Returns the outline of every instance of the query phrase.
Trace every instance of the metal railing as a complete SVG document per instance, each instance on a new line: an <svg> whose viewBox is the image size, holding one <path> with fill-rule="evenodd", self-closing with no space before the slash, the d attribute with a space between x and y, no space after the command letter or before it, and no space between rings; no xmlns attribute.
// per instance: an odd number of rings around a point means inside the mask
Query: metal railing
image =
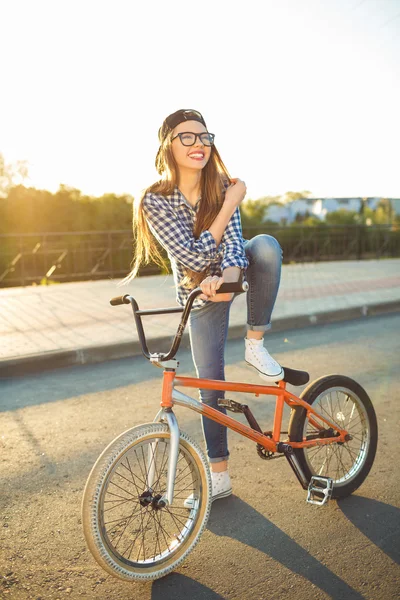
<svg viewBox="0 0 400 600"><path fill-rule="evenodd" d="M129 271L133 256L133 236L130 230L67 232L39 234L14 234L0 235L0 287L15 286L67 281L77 281L125 277ZM314 227L292 226L264 226L257 227L243 227L244 238L249 239L260 233L267 233L276 237L282 247L284 263L299 262L342 260L354 260L400 256L400 226L318 226ZM161 270L155 265L149 265L140 271L140 275L157 274Z"/></svg>

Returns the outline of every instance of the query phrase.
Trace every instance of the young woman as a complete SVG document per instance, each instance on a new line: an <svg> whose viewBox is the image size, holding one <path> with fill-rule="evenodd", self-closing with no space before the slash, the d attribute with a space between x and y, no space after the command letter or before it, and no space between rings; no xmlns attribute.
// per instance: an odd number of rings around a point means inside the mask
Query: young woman
<svg viewBox="0 0 400 600"><path fill-rule="evenodd" d="M208 132L205 121L198 111L181 109L167 117L158 132L160 145L156 158L156 168L162 179L145 190L134 209L134 230L136 242L135 260L131 274L123 281L129 281L136 275L140 265L151 260L160 264L164 262L152 239L151 233L167 252L172 268L177 291L177 302L183 306L191 290L199 285L203 293L195 301L189 320L189 330L192 355L198 377L224 380L224 353L228 328L229 312L234 294L215 294L222 283L238 281L242 273L249 284L247 295L247 336L245 340L245 361L257 370L262 378L268 382L278 382L283 376L283 369L269 354L263 344L263 335L271 326L271 316L280 283L282 253L278 242L270 235L259 235L248 241L243 240L239 208L247 190L244 181L231 178L214 144L214 134ZM202 422L212 477L213 500L231 495L232 491L228 468L227 428L203 417ZM224 392L209 390L200 390L201 401L225 413L216 403Z"/></svg>

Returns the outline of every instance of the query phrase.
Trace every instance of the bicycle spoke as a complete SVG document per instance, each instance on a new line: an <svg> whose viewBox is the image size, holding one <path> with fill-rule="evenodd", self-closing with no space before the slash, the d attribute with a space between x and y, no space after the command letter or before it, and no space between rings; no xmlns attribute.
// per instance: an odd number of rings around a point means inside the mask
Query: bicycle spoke
<svg viewBox="0 0 400 600"><path fill-rule="evenodd" d="M142 512L141 515L141 521L138 532L136 536L135 541L139 538L139 537L142 532L142 537L143 539L144 523L147 516L147 518L146 527L150 519L151 511L149 508L143 518ZM139 546L139 554L140 552L140 547L142 546ZM130 554L128 558L129 560L131 553ZM133 547L131 551L132 553Z"/></svg>
<svg viewBox="0 0 400 600"><path fill-rule="evenodd" d="M193 450L180 443L177 462L174 491L175 505L159 506L158 500L165 495L167 487L168 465L170 457L170 437L157 437L157 433L164 431L158 426L153 437L139 438L138 443L130 445L112 465L105 481L103 493L99 500L101 533L104 539L104 546L117 557L123 557L129 568L145 568L154 562L162 564L188 539L196 533L195 524L199 518L204 519L204 504L200 502L190 512L183 504L183 500L191 493L200 498L203 479L199 477L199 468L193 459L194 455Z"/></svg>
<svg viewBox="0 0 400 600"><path fill-rule="evenodd" d="M190 466L191 465L187 464L184 470L180 472L180 474L178 475L182 476L182 475ZM181 479L177 479L176 478L175 483L179 483L182 479L182 477L179 478Z"/></svg>
<svg viewBox="0 0 400 600"><path fill-rule="evenodd" d="M174 490L178 493L184 492L186 490L190 487L194 487L194 484L199 480L196 478L191 481L190 485L189 485L184 488L178 488L177 490L176 486L174 486ZM175 497L175 493L174 491L174 495Z"/></svg>
<svg viewBox="0 0 400 600"><path fill-rule="evenodd" d="M191 482L184 488L180 490L177 491L181 492L185 492L187 490L191 488L193 488L193 483L194 483L193 481Z"/></svg>
<svg viewBox="0 0 400 600"><path fill-rule="evenodd" d="M125 516L121 518L110 521L104 522L104 526L108 525L112 523L120 523L126 521L127 519L132 517L135 513L132 513L131 517ZM135 514L139 514L139 511L138 513Z"/></svg>
<svg viewBox="0 0 400 600"><path fill-rule="evenodd" d="M132 476L132 481L135 487L137 488L134 478L138 479L143 486L145 487L145 481L141 480L139 476L133 473L129 462L129 458L130 457L126 456L126 460L128 464L128 467L125 466L123 462L121 462L121 466L122 466L130 472Z"/></svg>
<svg viewBox="0 0 400 600"><path fill-rule="evenodd" d="M330 395L327 397L329 398L329 402L331 411L331 414L330 412L332 419L333 417L334 412L333 414L333 412L332 399ZM319 403L319 404L321 408L321 403Z"/></svg>
<svg viewBox="0 0 400 600"><path fill-rule="evenodd" d="M103 513L107 512L116 508L124 504L126 504L126 502L136 502L129 499L129 500L120 501L118 504L116 504L113 506L103 510ZM105 501L104 504L108 503L109 502L119 502L115 500L111 500L113 501Z"/></svg>
<svg viewBox="0 0 400 600"><path fill-rule="evenodd" d="M311 447L307 449L308 453L315 452L312 456L314 459L316 455L324 449L324 446L318 446L320 447L314 446L316 447Z"/></svg>
<svg viewBox="0 0 400 600"><path fill-rule="evenodd" d="M122 531L118 537L119 537L119 541L117 543L114 547L117 548L122 538L122 537L131 521L134 520L132 515L132 517L128 520L128 522L125 527ZM140 513L141 515L141 510L136 514L135 519Z"/></svg>
<svg viewBox="0 0 400 600"><path fill-rule="evenodd" d="M344 429L348 432L352 439L343 444L331 444L318 447L309 447L304 449L305 456L312 470L316 474L334 477L334 481L340 481L349 479L358 471L360 461L364 455L366 435L366 420L364 414L360 411L359 400L343 390L338 389L334 390L328 390L315 402L314 409L340 429ZM303 436L319 434L318 430L306 419Z"/></svg>
<svg viewBox="0 0 400 600"><path fill-rule="evenodd" d="M130 484L132 483L132 482L117 471L115 471L116 476L117 475L126 481Z"/></svg>
<svg viewBox="0 0 400 600"><path fill-rule="evenodd" d="M330 446L327 449L327 463L326 472L329 472L329 467L334 454Z"/></svg>
<svg viewBox="0 0 400 600"><path fill-rule="evenodd" d="M342 415L343 413L343 412L340 400L339 392L337 391L336 393L338 401L339 409L339 411Z"/></svg>
<svg viewBox="0 0 400 600"><path fill-rule="evenodd" d="M131 544L128 545L128 546L122 554L123 557L125 552L126 553L128 547L132 546L128 556L128 560L129 560L133 549L137 539L138 539L141 530L139 526L139 529L134 539ZM141 521L143 527L143 516L141 511ZM149 512L149 510L145 516L145 517L148 516Z"/></svg>
<svg viewBox="0 0 400 600"><path fill-rule="evenodd" d="M158 554L162 554L162 550L159 536L160 526L159 522L156 517L157 512L155 515L152 511L150 514L154 524L155 530L155 543L153 555L153 560L154 562L156 555L157 557L157 545L158 547Z"/></svg>
<svg viewBox="0 0 400 600"><path fill-rule="evenodd" d="M142 539L139 548L137 561L139 559L140 553L141 548L143 547L143 560L146 560L145 555L145 545L144 541L145 535L145 531L143 525L143 521L142 524ZM148 511L148 522L150 519L151 512L149 511Z"/></svg>
<svg viewBox="0 0 400 600"><path fill-rule="evenodd" d="M354 402L353 405L350 415L348 423L349 425L353 417L354 412L356 408L356 404Z"/></svg>
<svg viewBox="0 0 400 600"><path fill-rule="evenodd" d="M124 497L109 491L108 489L107 491L107 495L112 495L125 500L130 501L135 501L130 498L126 498ZM111 500L107 502L115 502L118 500ZM131 497L134 498L134 496Z"/></svg>
<svg viewBox="0 0 400 600"><path fill-rule="evenodd" d="M144 453L143 444L141 447L141 451L143 459L143 466L145 470L143 470L140 461L140 459L138 459L139 467L146 483L145 482L145 487L147 488L151 486L149 486L148 475L152 467L153 462L154 460L154 456L153 445L152 443L150 447L152 455L150 462L146 468L146 458L144 457ZM149 455L149 452L146 453Z"/></svg>
<svg viewBox="0 0 400 600"><path fill-rule="evenodd" d="M133 497L131 498L136 498L135 496L114 482L112 481L110 481L109 485L113 485L118 488L130 495Z"/></svg>
<svg viewBox="0 0 400 600"><path fill-rule="evenodd" d="M356 423L351 427L346 427L347 431L351 431L356 427L360 427L360 424L362 427L362 423L360 420L360 423ZM362 431L362 428L361 429Z"/></svg>
<svg viewBox="0 0 400 600"><path fill-rule="evenodd" d="M341 455L339 459L341 466L342 464L343 472L344 472L343 475L345 475L349 473L349 471L345 466L342 460Z"/></svg>
<svg viewBox="0 0 400 600"><path fill-rule="evenodd" d="M154 462L155 482L156 483L153 482L151 488L155 489L158 484L159 481L161 476L161 472L159 473L157 469L157 459L156 457L159 443L158 441L154 444L153 442L151 445L151 449L153 456L152 461Z"/></svg>
<svg viewBox="0 0 400 600"><path fill-rule="evenodd" d="M177 516L182 516L186 518L184 519L191 520L195 520L191 517L187 516L186 515L188 509L185 507L173 507L172 509L170 505L167 510L170 512L175 514L175 511L178 510L183 510L185 514L180 514L179 512Z"/></svg>
<svg viewBox="0 0 400 600"><path fill-rule="evenodd" d="M337 461L336 465L335 480L338 480L339 478L339 461ZM339 456L341 454L340 450L339 452Z"/></svg>
<svg viewBox="0 0 400 600"><path fill-rule="evenodd" d="M347 445L347 443L344 447L352 459L354 463L355 461L356 463L356 459L350 449Z"/></svg>
<svg viewBox="0 0 400 600"><path fill-rule="evenodd" d="M169 513L178 529L179 529L179 526L176 521L177 519L180 524L181 522L181 525L185 526L185 523L181 521L180 520L178 516L179 515L174 515L169 509L169 507L166 507L167 512Z"/></svg>
<svg viewBox="0 0 400 600"><path fill-rule="evenodd" d="M326 463L327 458L326 456L319 470L318 474L321 475L322 475L323 469Z"/></svg>
<svg viewBox="0 0 400 600"><path fill-rule="evenodd" d="M167 444L165 442L164 445L164 454L161 460L160 475L153 486L156 490L159 485L161 475L164 471L168 457L168 453L167 455L164 463L164 459L166 452L167 448Z"/></svg>
<svg viewBox="0 0 400 600"><path fill-rule="evenodd" d="M353 434L351 434L353 439L356 440L357 440L362 444L364 441L364 439L357 436Z"/></svg>
<svg viewBox="0 0 400 600"><path fill-rule="evenodd" d="M340 429L342 429L341 425L339 424L333 416L329 415L329 414L325 409L325 408L321 406L321 412L322 410L325 414L326 413L328 420L329 420L334 424Z"/></svg>
<svg viewBox="0 0 400 600"><path fill-rule="evenodd" d="M171 535L171 534L165 529L161 523L161 515L158 515L161 531L163 534L164 540L168 549L169 550L170 550L169 543L166 538L165 535L166 534L170 539Z"/></svg>
<svg viewBox="0 0 400 600"><path fill-rule="evenodd" d="M154 514L153 516L152 514L155 525L155 530L156 528L155 535L155 540L154 556L158 555L157 554L157 545L158 543L159 553L160 554L162 553L161 546L159 538L160 524L158 523L156 518Z"/></svg>
<svg viewBox="0 0 400 600"><path fill-rule="evenodd" d="M156 513L155 519L158 519L162 535L163 536L166 547L170 550L169 545L169 543L165 536L165 534L166 532L169 537L169 533L165 531L165 530L161 524L161 516L157 514Z"/></svg>

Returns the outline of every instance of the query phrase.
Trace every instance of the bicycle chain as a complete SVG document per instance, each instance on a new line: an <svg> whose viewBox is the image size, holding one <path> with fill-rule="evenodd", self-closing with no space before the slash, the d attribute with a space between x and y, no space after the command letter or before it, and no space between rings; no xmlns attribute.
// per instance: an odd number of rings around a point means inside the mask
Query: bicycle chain
<svg viewBox="0 0 400 600"><path fill-rule="evenodd" d="M260 457L264 460L269 460L281 458L285 456L284 454L277 454L268 450L261 445L262 444L257 444L257 452ZM272 439L272 431L265 431L264 435ZM287 434L288 432L283 431L280 433Z"/></svg>

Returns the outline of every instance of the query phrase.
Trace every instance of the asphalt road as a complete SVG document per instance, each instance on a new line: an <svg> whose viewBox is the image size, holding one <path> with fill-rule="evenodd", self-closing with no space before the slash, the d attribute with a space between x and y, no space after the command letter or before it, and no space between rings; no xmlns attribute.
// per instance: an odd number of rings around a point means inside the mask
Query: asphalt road
<svg viewBox="0 0 400 600"><path fill-rule="evenodd" d="M324 374L343 373L362 383L372 399L378 416L379 436L377 456L368 478L352 497L319 508L305 503L306 496L284 459L269 462L259 459L253 443L230 431L231 473L235 495L214 503L210 519L200 543L177 572L152 583L125 583L106 575L94 561L85 545L80 520L80 504L85 481L98 454L117 434L140 423L152 421L158 409L161 372L139 357L84 367L76 367L0 383L0 597L41 600L70 598L127 600L256 599L300 599L387 600L399 597L400 569L400 497L398 445L400 394L399 358L400 354L400 316L389 316L268 335L268 349L286 366L308 370L313 380ZM259 383L259 378L244 362L244 341L228 343L226 379ZM263 429L271 429L274 404L264 398L246 397ZM199 416L178 407L176 411L182 429L202 441ZM192 360L187 349L180 350L180 374L193 374ZM233 399L243 400L245 395L233 394Z"/></svg>

